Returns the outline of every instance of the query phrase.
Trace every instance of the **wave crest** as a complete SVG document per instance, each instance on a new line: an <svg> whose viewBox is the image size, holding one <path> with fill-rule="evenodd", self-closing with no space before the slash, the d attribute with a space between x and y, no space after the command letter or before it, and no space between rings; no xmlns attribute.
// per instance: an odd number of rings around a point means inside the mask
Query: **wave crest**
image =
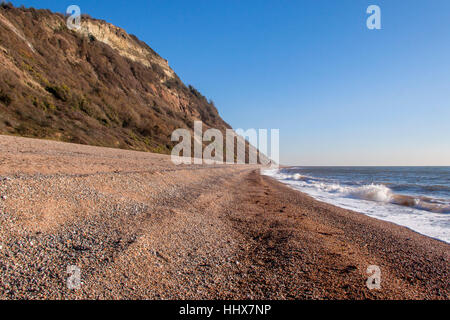
<svg viewBox="0 0 450 320"><path fill-rule="evenodd" d="M349 187L347 192L347 196L365 200L375 201L380 202L391 202L394 197L392 190L387 187L383 185L372 184L370 185L366 185L359 187L353 188Z"/></svg>
<svg viewBox="0 0 450 320"><path fill-rule="evenodd" d="M305 176L297 173L290 174L274 171L266 174L276 177L277 179L291 181L297 186L311 188L321 192L330 193L342 197L357 199L362 200L393 204L427 211L437 213L450 213L450 205L447 201L443 201L426 197L414 196L397 194L387 186L383 184L375 184L356 186L344 186L339 183L333 181Z"/></svg>

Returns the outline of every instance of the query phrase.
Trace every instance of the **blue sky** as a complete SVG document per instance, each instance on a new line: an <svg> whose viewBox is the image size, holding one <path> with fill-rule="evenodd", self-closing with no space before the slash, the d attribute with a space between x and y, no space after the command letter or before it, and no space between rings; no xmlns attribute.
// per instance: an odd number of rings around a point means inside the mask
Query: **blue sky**
<svg viewBox="0 0 450 320"><path fill-rule="evenodd" d="M361 0L299 0L295 1L233 0L199 0L94 1L90 0L54 1L38 0L32 1L11 1L16 5L22 5L62 12L71 4L79 5L83 13L106 20L139 37L166 59L185 83L194 85L205 95L214 100L222 117L235 128L280 128L281 162L285 164L310 165L450 165L450 0L369 1ZM381 7L382 30L367 30L366 25L366 9L371 3Z"/></svg>

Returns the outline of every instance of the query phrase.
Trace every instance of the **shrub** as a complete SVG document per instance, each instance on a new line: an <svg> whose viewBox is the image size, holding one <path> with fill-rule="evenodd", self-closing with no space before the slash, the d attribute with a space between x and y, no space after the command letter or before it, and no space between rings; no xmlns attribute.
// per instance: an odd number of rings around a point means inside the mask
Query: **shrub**
<svg viewBox="0 0 450 320"><path fill-rule="evenodd" d="M0 102L1 102L7 106L9 106L11 104L12 100L12 98L6 93L2 91L0 91Z"/></svg>
<svg viewBox="0 0 450 320"><path fill-rule="evenodd" d="M64 85L60 86L54 85L49 85L44 88L56 98L57 99L66 102L69 100L70 92L69 94L69 89L68 87Z"/></svg>

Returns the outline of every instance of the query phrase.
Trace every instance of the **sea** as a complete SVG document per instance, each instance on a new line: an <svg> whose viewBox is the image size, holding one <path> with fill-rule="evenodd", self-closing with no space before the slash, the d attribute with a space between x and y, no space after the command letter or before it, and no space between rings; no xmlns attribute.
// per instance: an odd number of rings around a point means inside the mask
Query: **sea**
<svg viewBox="0 0 450 320"><path fill-rule="evenodd" d="M262 173L270 176L288 185L292 188L308 194L317 200L362 213L368 216L402 225L424 235L450 243L450 167L291 167L274 170L267 170Z"/></svg>

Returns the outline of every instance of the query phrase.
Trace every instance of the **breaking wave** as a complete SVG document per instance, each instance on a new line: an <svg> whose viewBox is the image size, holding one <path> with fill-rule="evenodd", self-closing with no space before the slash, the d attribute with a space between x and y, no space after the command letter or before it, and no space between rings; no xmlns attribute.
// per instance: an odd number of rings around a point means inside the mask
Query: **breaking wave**
<svg viewBox="0 0 450 320"><path fill-rule="evenodd" d="M304 170L297 169L283 170L266 170L263 174L270 176L294 188L307 194L320 201L326 202L340 207L360 212L369 216L403 225L425 235L450 243L450 201L445 184L443 187L432 184L426 185L398 183L391 177L397 173L389 173L381 175L383 179L386 175L390 175L391 179L385 183L376 182L367 184L367 179L355 179L355 174L348 172L354 169L348 169L343 175L342 170L337 173L331 169L326 168L326 172L320 170L321 175L315 177L311 173L312 169ZM433 193L423 191L431 189L438 191ZM304 171L299 173L294 171Z"/></svg>
<svg viewBox="0 0 450 320"><path fill-rule="evenodd" d="M450 204L443 200L426 197L416 197L408 195L397 194L391 189L385 185L381 184L373 184L354 186L344 186L339 183L302 175L297 173L293 174L289 174L279 173L277 179L286 180L298 181L301 186L306 187L314 188L322 192L330 193L349 198L386 203L409 207L436 213L450 213Z"/></svg>

